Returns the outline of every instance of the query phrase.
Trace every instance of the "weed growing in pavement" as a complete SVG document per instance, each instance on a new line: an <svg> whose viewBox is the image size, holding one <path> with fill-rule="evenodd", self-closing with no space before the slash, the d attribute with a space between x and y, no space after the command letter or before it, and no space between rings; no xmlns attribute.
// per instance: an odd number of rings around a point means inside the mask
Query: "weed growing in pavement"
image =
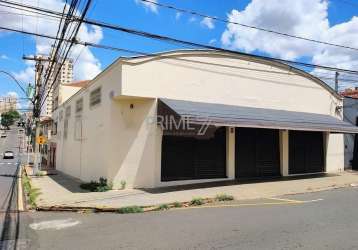
<svg viewBox="0 0 358 250"><path fill-rule="evenodd" d="M167 204L160 204L162 205L158 206L158 210L166 210L170 209L169 205Z"/></svg>
<svg viewBox="0 0 358 250"><path fill-rule="evenodd" d="M195 197L197 198L193 198L190 203L190 205L196 206L203 205L204 203L204 199L199 197Z"/></svg>
<svg viewBox="0 0 358 250"><path fill-rule="evenodd" d="M232 195L224 194L218 194L215 199L215 200L220 201L230 201L234 200L234 197Z"/></svg>
<svg viewBox="0 0 358 250"><path fill-rule="evenodd" d="M118 209L117 212L118 213L122 214L133 213L142 213L144 211L142 207L136 206L129 206L127 207L123 207Z"/></svg>
<svg viewBox="0 0 358 250"><path fill-rule="evenodd" d="M182 207L184 205L182 203L178 202L174 202L173 205L173 207L178 208Z"/></svg>
<svg viewBox="0 0 358 250"><path fill-rule="evenodd" d="M28 200L30 204L31 208L35 208L36 206L36 201L37 197L41 194L40 189L36 188L33 188L31 185L29 177L25 174L24 173L22 177L22 181L24 189L24 190L28 198Z"/></svg>
<svg viewBox="0 0 358 250"><path fill-rule="evenodd" d="M112 189L112 185L107 183L107 179L101 177L98 182L96 181L92 181L85 183L80 184L80 187L83 189L88 190L91 192L105 192Z"/></svg>
<svg viewBox="0 0 358 250"><path fill-rule="evenodd" d="M119 183L121 184L121 188L123 191L126 187L126 182L127 181L123 180Z"/></svg>

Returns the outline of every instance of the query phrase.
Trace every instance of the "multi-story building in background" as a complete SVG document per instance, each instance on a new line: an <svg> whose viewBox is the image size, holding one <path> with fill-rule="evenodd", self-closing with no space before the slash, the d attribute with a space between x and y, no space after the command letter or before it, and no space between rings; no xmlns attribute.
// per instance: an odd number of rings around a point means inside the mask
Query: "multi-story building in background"
<svg viewBox="0 0 358 250"><path fill-rule="evenodd" d="M53 109L54 109L54 90L57 86L61 85L65 85L71 83L73 80L73 60L71 59L67 59L62 66L59 72L56 80L54 84L53 83L57 73L60 66L58 63L55 67L54 66L47 82L42 88L44 92L41 103L44 102L43 106L41 109L41 116L50 117L51 117ZM44 68L48 68L48 63L47 61Z"/></svg>
<svg viewBox="0 0 358 250"><path fill-rule="evenodd" d="M18 100L16 96L2 96L4 97L0 97L0 113L8 112L8 111L12 110L16 110L17 108L17 106Z"/></svg>

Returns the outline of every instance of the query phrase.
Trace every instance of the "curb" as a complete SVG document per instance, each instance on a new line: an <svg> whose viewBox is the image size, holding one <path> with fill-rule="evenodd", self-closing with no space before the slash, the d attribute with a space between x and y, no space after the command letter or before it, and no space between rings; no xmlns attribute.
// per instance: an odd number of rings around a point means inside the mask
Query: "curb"
<svg viewBox="0 0 358 250"><path fill-rule="evenodd" d="M18 198L17 203L18 211L24 211L24 199L22 181L22 169L23 171L22 165L19 165L19 170L17 176L17 180L18 192L17 196Z"/></svg>

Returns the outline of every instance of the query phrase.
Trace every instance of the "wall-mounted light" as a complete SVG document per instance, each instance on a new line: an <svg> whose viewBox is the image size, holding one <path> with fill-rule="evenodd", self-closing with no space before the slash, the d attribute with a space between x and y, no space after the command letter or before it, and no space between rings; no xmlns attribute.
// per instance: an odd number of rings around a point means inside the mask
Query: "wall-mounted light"
<svg viewBox="0 0 358 250"><path fill-rule="evenodd" d="M232 126L230 129L230 133L234 133L234 128Z"/></svg>

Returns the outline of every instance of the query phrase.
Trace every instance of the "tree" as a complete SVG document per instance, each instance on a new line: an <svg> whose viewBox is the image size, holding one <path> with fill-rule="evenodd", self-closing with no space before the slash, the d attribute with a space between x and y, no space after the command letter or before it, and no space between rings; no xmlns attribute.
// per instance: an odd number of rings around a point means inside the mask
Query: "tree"
<svg viewBox="0 0 358 250"><path fill-rule="evenodd" d="M7 129L9 129L10 126L13 125L14 121L13 116L7 112L6 113L2 113L1 116L1 125L5 127Z"/></svg>
<svg viewBox="0 0 358 250"><path fill-rule="evenodd" d="M16 110L11 110L7 112L10 116L13 116L11 117L15 120L20 118L21 117L20 113Z"/></svg>
<svg viewBox="0 0 358 250"><path fill-rule="evenodd" d="M5 127L7 128L5 129L9 129L10 126L13 125L15 120L20 118L21 117L18 111L14 110L12 110L1 114L1 125Z"/></svg>

